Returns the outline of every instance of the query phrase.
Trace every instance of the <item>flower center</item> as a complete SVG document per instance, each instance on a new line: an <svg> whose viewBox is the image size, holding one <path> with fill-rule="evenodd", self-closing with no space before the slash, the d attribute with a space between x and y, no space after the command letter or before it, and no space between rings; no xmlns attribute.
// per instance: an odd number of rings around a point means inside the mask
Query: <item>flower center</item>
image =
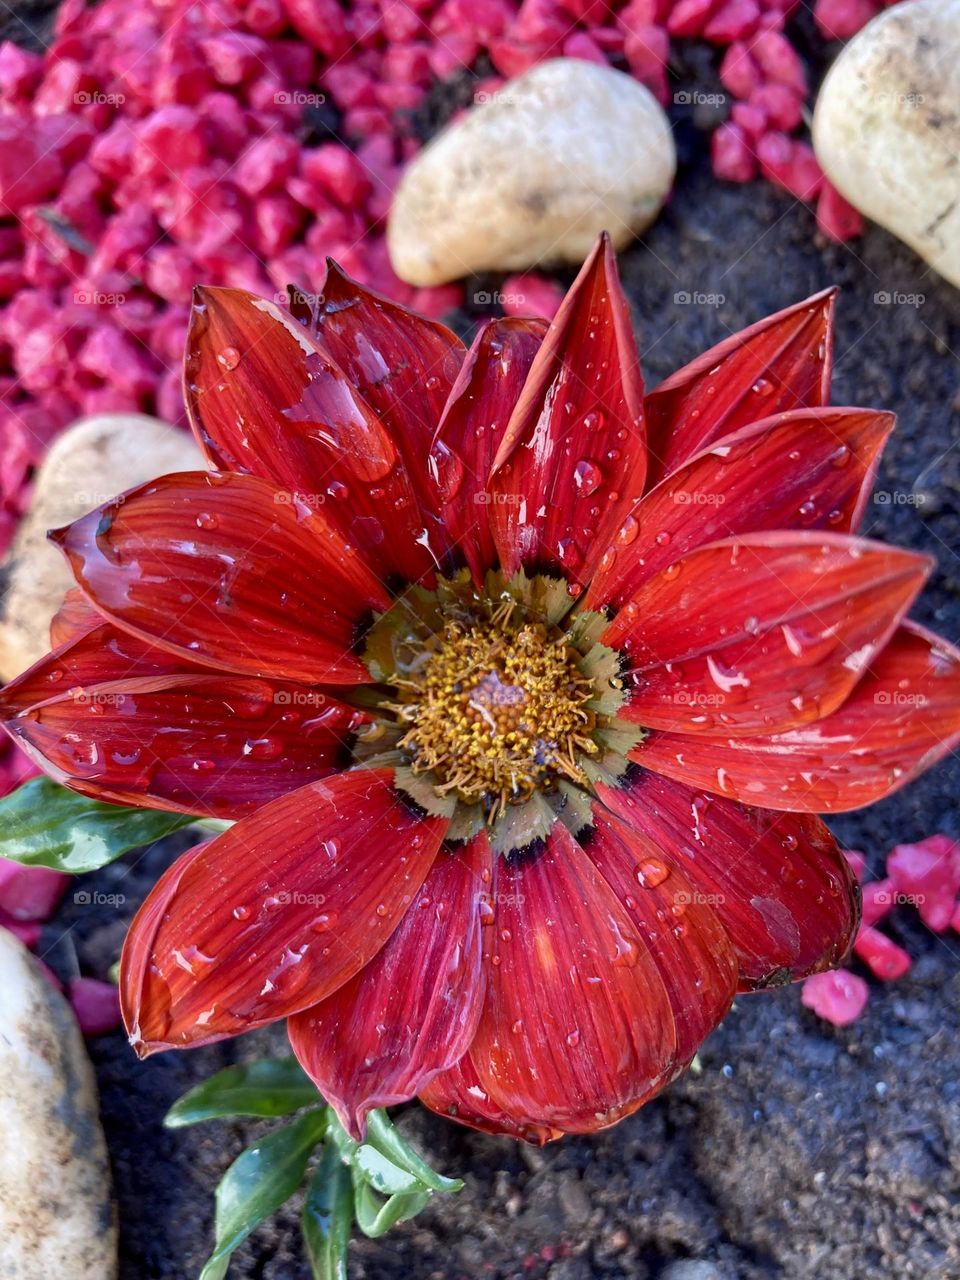
<svg viewBox="0 0 960 1280"><path fill-rule="evenodd" d="M593 681L579 671L577 654L562 635L552 635L544 624L513 620L517 609L513 602L502 603L486 623L448 622L436 651L428 658L419 677L401 682L407 700L395 707L401 720L411 726L397 746L410 752L413 773L433 773L438 796L452 792L465 803L483 803L492 822L511 804L525 802L537 787L550 788L561 775L573 782L585 781L577 760L578 752L596 753L597 747L590 734L597 718L586 705L593 695Z"/></svg>
<svg viewBox="0 0 960 1280"><path fill-rule="evenodd" d="M487 826L492 849L503 854L529 847L546 837L555 821L565 822L575 834L591 822L590 797L598 777L615 784L627 769L626 753L642 738L642 731L617 717L624 700L621 655L601 642L608 622L602 614L578 610L566 580L521 571L509 578L491 569L481 590L465 570L438 579L434 590L411 586L376 620L366 635L364 659L373 681L356 695L373 716L357 733L352 748L356 767L392 768L397 788L426 812L448 819L447 841L465 842Z"/></svg>

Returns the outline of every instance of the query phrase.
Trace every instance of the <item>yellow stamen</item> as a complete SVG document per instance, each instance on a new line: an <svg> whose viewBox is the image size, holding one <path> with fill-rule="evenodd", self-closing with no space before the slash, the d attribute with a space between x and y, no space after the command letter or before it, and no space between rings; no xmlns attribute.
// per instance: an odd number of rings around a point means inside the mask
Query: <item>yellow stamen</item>
<svg viewBox="0 0 960 1280"><path fill-rule="evenodd" d="M516 603L507 600L491 612L488 622L449 624L417 680L395 680L397 690L411 695L408 702L382 704L410 728L398 745L411 753L413 772L434 774L438 796L454 791L464 803L483 803L492 822L511 804L523 803L539 787L552 787L560 776L579 783L585 780L576 753L595 753L598 747L589 735L596 721L585 705L593 693L593 683L577 667L578 656L562 638L551 639L543 626L533 623L513 624Z"/></svg>

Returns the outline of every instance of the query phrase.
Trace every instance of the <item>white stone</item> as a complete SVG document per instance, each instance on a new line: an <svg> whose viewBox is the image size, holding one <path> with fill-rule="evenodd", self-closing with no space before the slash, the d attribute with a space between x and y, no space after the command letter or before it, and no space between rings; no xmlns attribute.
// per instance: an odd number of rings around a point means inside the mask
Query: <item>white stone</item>
<svg viewBox="0 0 960 1280"><path fill-rule="evenodd" d="M113 1280L117 1273L117 1238L106 1145L100 1124L94 1075L77 1023L65 999L46 982L32 956L13 935L0 927L0 1242L0 1275L11 1280Z"/></svg>
<svg viewBox="0 0 960 1280"><path fill-rule="evenodd" d="M388 224L388 247L393 268L401 278L417 286L436 285L484 270L515 271L539 264L582 263L600 231L607 230L620 249L654 220L672 184L677 163L669 122L651 93L629 75L581 60L561 58L544 62L501 87L434 138L406 170L394 198Z"/></svg>
<svg viewBox="0 0 960 1280"><path fill-rule="evenodd" d="M2 572L6 587L0 606L0 681L13 678L49 650L49 624L74 581L63 554L45 538L48 530L64 526L123 491L170 472L204 469L202 453L190 435L149 416L137 414L107 414L80 420L57 438L38 472L31 506L20 526Z"/></svg>
<svg viewBox="0 0 960 1280"><path fill-rule="evenodd" d="M814 114L813 139L817 158L830 180L853 206L906 242L950 282L960 286L960 0L912 0L883 11L849 42L833 65L821 89Z"/></svg>

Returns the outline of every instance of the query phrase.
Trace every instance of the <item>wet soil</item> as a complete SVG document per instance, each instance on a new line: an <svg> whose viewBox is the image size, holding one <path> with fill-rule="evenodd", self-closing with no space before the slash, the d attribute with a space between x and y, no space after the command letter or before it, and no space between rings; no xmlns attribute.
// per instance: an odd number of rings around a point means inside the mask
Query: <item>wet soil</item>
<svg viewBox="0 0 960 1280"><path fill-rule="evenodd" d="M464 1193L432 1203L422 1215L378 1242L359 1240L350 1247L353 1280L455 1280L478 1277L562 1280L954 1280L960 1266L960 936L934 937L903 909L888 929L917 959L911 974L889 987L873 982L867 1013L849 1029L833 1029L802 1008L795 988L743 998L701 1051L701 1065L638 1114L604 1134L534 1150L464 1131L412 1105L400 1112L400 1123L440 1168L466 1176ZM731 187L711 179L698 108L674 109L682 166L673 200L644 240L621 258L651 384L729 332L832 283L841 285L834 402L894 407L901 418L883 465L863 532L935 554L939 566L915 614L956 641L960 631L960 294L939 280L909 251L875 227L847 248L820 243L810 211L766 186ZM258 1033L245 1041L137 1063L119 1033L92 1043L120 1207L122 1280L193 1280L210 1247L213 1185L258 1128L234 1123L169 1134L160 1126L165 1109L183 1090L229 1062L283 1048L280 1033ZM117 957L127 922L151 884L186 841L182 836L86 879L90 903L68 900L47 932L48 960L102 976ZM876 869L889 846L940 830L959 835L960 760L953 758L889 801L831 824L845 844L865 850ZM293 1212L284 1212L238 1252L231 1275L238 1280L307 1280ZM679 65L686 86L715 90L712 56L691 48Z"/></svg>

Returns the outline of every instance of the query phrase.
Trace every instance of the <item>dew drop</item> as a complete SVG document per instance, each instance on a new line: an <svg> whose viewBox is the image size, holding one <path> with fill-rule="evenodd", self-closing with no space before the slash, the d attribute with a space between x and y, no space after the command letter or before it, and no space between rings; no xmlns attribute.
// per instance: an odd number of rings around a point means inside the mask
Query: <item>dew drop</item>
<svg viewBox="0 0 960 1280"><path fill-rule="evenodd" d="M637 538L639 531L639 524L635 517L628 515L624 520L617 534L617 541L624 546L632 544Z"/></svg>
<svg viewBox="0 0 960 1280"><path fill-rule="evenodd" d="M574 1048L578 1046L582 1035L578 1029L575 1029L566 1036L566 1042L569 1047Z"/></svg>
<svg viewBox="0 0 960 1280"><path fill-rule="evenodd" d="M218 353L217 358L218 363L224 368L229 371L234 370L238 365L240 361L240 353L236 347L228 346Z"/></svg>
<svg viewBox="0 0 960 1280"><path fill-rule="evenodd" d="M830 456L830 462L833 467L837 468L841 468L848 464L851 458L851 451L848 445L840 445Z"/></svg>
<svg viewBox="0 0 960 1280"><path fill-rule="evenodd" d="M588 496L593 493L599 488L603 478L600 468L593 462L587 459L581 459L575 466L573 475L577 488L583 496Z"/></svg>
<svg viewBox="0 0 960 1280"><path fill-rule="evenodd" d="M195 521L196 526L202 530L209 531L216 530L220 524L217 516L211 513L205 512L201 512L196 516Z"/></svg>
<svg viewBox="0 0 960 1280"><path fill-rule="evenodd" d="M669 874L669 870L665 863L655 858L647 858L638 864L636 871L636 878L644 888L655 888L664 882Z"/></svg>

